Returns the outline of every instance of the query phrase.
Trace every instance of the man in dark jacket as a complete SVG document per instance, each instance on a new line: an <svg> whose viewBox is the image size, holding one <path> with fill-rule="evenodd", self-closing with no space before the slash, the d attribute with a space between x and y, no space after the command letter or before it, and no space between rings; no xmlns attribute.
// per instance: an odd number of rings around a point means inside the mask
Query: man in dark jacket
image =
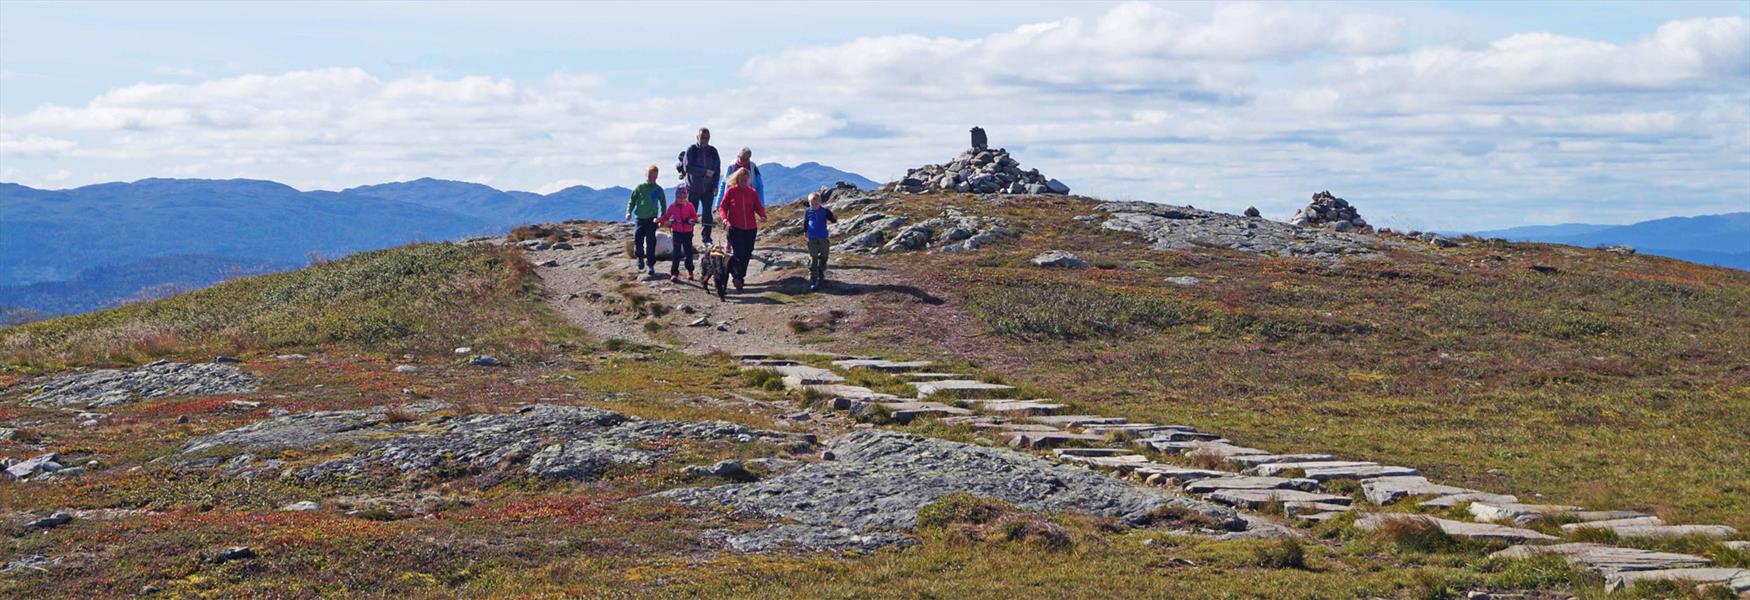
<svg viewBox="0 0 1750 600"><path fill-rule="evenodd" d="M716 149L709 144L711 134L707 128L701 128L697 135L697 142L686 150L681 157L682 176L689 191L689 196L698 206L698 212L701 216L702 240L707 248L711 246L712 230L714 223L712 210L721 175L721 167L719 155Z"/></svg>

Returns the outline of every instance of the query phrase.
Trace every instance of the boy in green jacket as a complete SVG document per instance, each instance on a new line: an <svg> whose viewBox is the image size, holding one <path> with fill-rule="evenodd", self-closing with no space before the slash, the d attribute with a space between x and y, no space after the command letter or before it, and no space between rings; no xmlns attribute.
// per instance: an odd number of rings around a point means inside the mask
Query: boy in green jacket
<svg viewBox="0 0 1750 600"><path fill-rule="evenodd" d="M666 211L666 200L663 188L656 183L660 171L654 164L647 168L647 181L633 190L627 208L626 219L636 218L636 231L633 252L638 261L637 270L647 271L649 275L655 276L655 255L657 226L654 220Z"/></svg>

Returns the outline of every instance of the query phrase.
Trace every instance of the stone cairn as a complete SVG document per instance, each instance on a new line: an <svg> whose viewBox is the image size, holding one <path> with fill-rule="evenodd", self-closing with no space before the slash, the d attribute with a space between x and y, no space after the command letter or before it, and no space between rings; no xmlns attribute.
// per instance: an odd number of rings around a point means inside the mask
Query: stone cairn
<svg viewBox="0 0 1750 600"><path fill-rule="evenodd" d="M1322 191L1313 195L1310 203L1292 216L1288 223L1298 226L1327 226L1339 232L1354 231L1370 231L1371 227L1346 200L1336 197L1328 191Z"/></svg>
<svg viewBox="0 0 1750 600"><path fill-rule="evenodd" d="M1023 171L1005 149L989 149L984 129L975 127L971 133L972 147L948 163L937 165L927 165L907 171L906 176L885 186L885 190L906 193L947 192L990 194L1068 194L1070 188L1060 181L1043 176L1036 168Z"/></svg>

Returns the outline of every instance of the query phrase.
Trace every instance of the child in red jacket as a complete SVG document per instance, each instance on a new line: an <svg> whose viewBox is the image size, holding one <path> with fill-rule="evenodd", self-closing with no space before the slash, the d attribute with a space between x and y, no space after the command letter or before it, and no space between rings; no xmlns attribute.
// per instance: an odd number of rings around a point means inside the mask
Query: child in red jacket
<svg viewBox="0 0 1750 600"><path fill-rule="evenodd" d="M690 200L688 189L683 186L676 189L676 199L655 222L659 225L669 225L671 233L672 241L670 282L679 282L679 268L684 258L689 281L694 278L694 259L696 252L692 242L694 225L699 222L699 215Z"/></svg>

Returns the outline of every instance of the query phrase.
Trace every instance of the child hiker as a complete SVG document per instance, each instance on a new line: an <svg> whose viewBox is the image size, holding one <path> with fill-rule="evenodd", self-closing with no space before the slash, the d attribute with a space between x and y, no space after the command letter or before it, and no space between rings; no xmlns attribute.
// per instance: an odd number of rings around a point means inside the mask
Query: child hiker
<svg viewBox="0 0 1750 600"><path fill-rule="evenodd" d="M809 290L814 291L824 284L830 246L828 235L828 224L837 222L836 216L827 208L822 205L820 194L816 192L807 197L808 206L804 215L807 249L810 259L810 281Z"/></svg>
<svg viewBox="0 0 1750 600"><path fill-rule="evenodd" d="M693 236L694 226L699 220L699 216L689 197L689 191L685 186L677 188L675 200L656 221L660 225L665 224L670 227L672 241L670 282L679 282L679 268L684 258L688 280L694 279L694 258L696 251L693 245Z"/></svg>
<svg viewBox="0 0 1750 600"><path fill-rule="evenodd" d="M665 194L662 187L656 183L660 170L654 164L647 168L647 181L633 190L627 208L626 219L636 218L636 229L633 252L638 261L638 270L647 271L649 275L655 276L656 246L656 217L665 212L666 206Z"/></svg>

